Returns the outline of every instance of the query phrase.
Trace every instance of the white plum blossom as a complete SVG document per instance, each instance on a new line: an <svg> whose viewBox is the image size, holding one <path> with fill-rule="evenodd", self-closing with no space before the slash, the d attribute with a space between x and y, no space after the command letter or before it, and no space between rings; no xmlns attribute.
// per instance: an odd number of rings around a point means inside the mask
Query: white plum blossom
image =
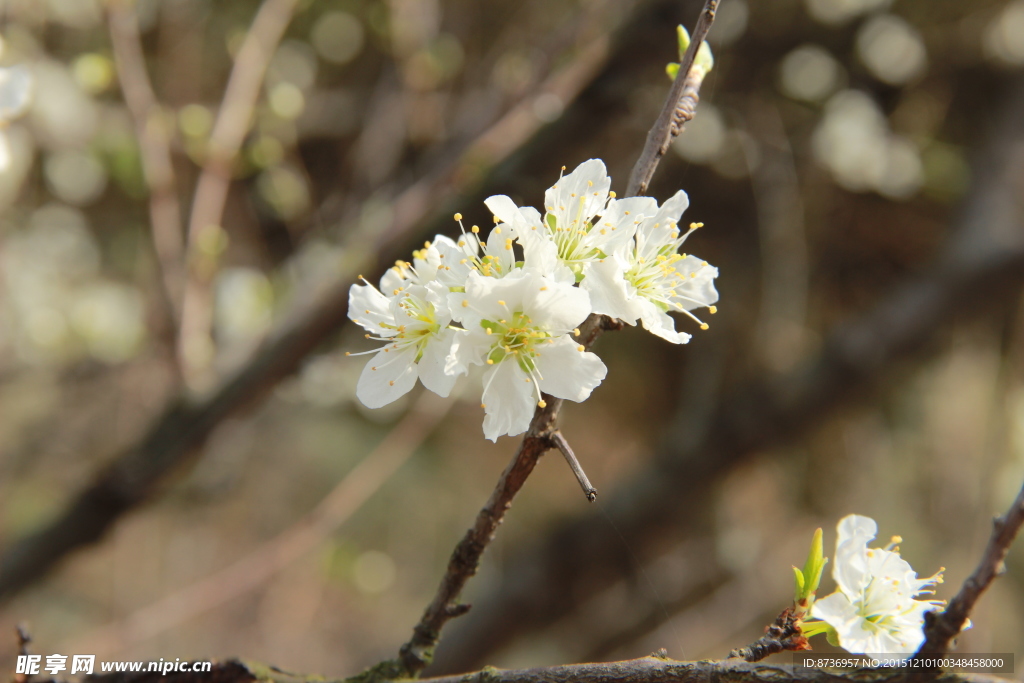
<svg viewBox="0 0 1024 683"><path fill-rule="evenodd" d="M635 226L630 207L636 211L651 204L657 205L652 199L640 197L613 202L617 207L615 211L607 211L609 202L615 195L609 191L611 181L601 160L592 159L585 162L545 192L546 214L542 217L533 207L519 207L507 196L501 195L489 197L485 203L499 220L511 226L523 247L528 262L534 251L544 250L553 245L556 256L573 274L574 282L583 280L585 266L604 257L611 249L628 241Z"/></svg>
<svg viewBox="0 0 1024 683"><path fill-rule="evenodd" d="M850 515L840 520L833 572L839 590L815 601L811 610L811 617L827 623L835 632L842 647L851 653L913 654L924 640L923 625L925 613L944 606L943 601L929 599L919 600L917 596L932 594L934 586L942 581L942 570L927 578L920 578L893 546L900 541L897 537L887 548L867 548L868 543L876 537L877 526L873 519L857 515Z"/></svg>
<svg viewBox="0 0 1024 683"><path fill-rule="evenodd" d="M503 434L514 435L527 431L536 406L545 407L542 393L578 402L585 400L606 375L607 369L603 362L570 336L591 312L589 298L586 292L569 284L557 281L531 269L521 269L501 279L485 277L476 272L470 273L464 292L450 295L453 312L466 328L456 333L446 370L454 374L463 374L472 365L486 365L483 380L484 434L493 441Z"/></svg>
<svg viewBox="0 0 1024 683"><path fill-rule="evenodd" d="M697 257L676 252L686 239L700 224L694 224L682 235L677 222L688 205L687 195L680 190L659 209L654 199L640 209L635 228L628 241L619 244L608 257L587 264L581 286L590 293L595 312L617 318L634 326L639 320L648 331L673 343L686 343L691 338L689 334L676 331L674 321L669 312L682 312L697 321L704 330L707 326L689 311L706 306L713 314L718 296L713 280L719 275L717 269Z"/></svg>
<svg viewBox="0 0 1024 683"><path fill-rule="evenodd" d="M365 406L375 408L389 404L410 391L418 377L425 387L443 397L448 397L456 377L445 373L445 365L455 333L449 326L451 318L446 301L448 290L437 282L406 284L391 297L386 296L370 284L354 285L350 288L348 316L367 331L366 338L384 342L384 347L366 353L376 353L364 369L357 383L356 395Z"/></svg>
<svg viewBox="0 0 1024 683"><path fill-rule="evenodd" d="M689 233L680 236L678 222L688 198L681 191L661 207L651 197L615 198L603 161L591 158L545 192L545 214L498 194L485 200L496 222L485 241L476 225L466 231L460 214L454 214L462 233L454 239L439 235L412 254L412 261L398 261L381 278L379 290L368 283L351 286L348 316L367 330L367 338L383 342L360 376L356 395L369 407L385 406L411 390L419 378L426 388L447 397L457 378L476 366L483 366L484 434L489 439L526 432L537 407L546 408L544 395L583 402L608 373L604 363L580 343L578 327L592 314L615 316L634 326L640 320L647 330L676 343L688 341L689 335L676 331L669 311L687 312L718 300L713 281L718 271L698 258L675 253Z"/></svg>

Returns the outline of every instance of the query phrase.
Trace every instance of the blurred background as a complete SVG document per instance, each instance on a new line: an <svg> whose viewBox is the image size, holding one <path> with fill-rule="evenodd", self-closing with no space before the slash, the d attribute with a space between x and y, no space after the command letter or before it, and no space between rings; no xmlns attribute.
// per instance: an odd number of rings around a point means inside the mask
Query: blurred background
<svg viewBox="0 0 1024 683"><path fill-rule="evenodd" d="M2 128L10 154L0 180L0 667L14 664L17 622L28 624L36 654L96 654L101 660L245 657L301 672L346 676L397 652L432 595L452 549L490 493L518 440L483 441L476 383L451 402L416 393L382 410L367 411L353 399L363 332L344 323L346 286L361 272L371 278L434 233L457 234L452 212L487 226L484 198L499 192L536 207L562 167L603 157L620 194L669 86L664 64L676 59L675 24L693 25L702 3L658 0L108 0L2 0L0 64L30 69L33 85L29 108ZM899 533L904 555L922 576L947 567L938 598L950 597L981 556L993 515L1006 509L1024 479L1024 11L1023 0L724 0L709 39L717 56L695 117L661 164L650 193L661 200L683 187L692 201L684 219L706 223L686 248L719 267L720 311L681 348L634 328L603 336L596 349L609 366L609 377L586 404L564 406L562 426L600 496L589 505L559 455L548 453L528 482L464 597L475 609L449 626L429 673L637 657L664 646L675 658L718 658L756 638L791 597L791 565L802 564L813 529L821 526L831 555L837 519L854 511L878 520L882 542ZM1024 633L1024 551L1018 543L1003 576L982 600L961 652L1014 652Z"/></svg>

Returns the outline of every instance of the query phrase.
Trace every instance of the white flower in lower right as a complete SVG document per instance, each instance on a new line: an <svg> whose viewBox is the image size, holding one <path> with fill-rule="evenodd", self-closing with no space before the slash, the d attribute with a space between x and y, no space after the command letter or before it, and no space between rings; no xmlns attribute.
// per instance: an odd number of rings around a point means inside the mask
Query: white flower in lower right
<svg viewBox="0 0 1024 683"><path fill-rule="evenodd" d="M810 616L828 624L835 632L840 646L852 653L902 654L910 657L924 641L923 626L925 613L943 607L944 601L930 599L918 600L918 596L933 593L934 586L942 581L942 569L931 577L920 578L894 547L898 538L887 548L868 548L867 544L877 536L877 526L873 519L857 515L850 515L840 520L833 572L839 590L814 602Z"/></svg>

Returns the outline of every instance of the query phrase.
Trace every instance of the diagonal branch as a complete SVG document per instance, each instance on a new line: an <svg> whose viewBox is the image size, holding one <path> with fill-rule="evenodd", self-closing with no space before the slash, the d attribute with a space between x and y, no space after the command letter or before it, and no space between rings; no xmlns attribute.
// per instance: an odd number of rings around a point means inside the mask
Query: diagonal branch
<svg viewBox="0 0 1024 683"><path fill-rule="evenodd" d="M451 619L466 613L470 607L458 603L459 595L470 578L476 574L483 553L495 534L514 498L542 455L550 448L568 444L557 430L557 420L562 400L546 396L538 408L516 454L501 476L488 501L478 514L476 522L455 548L435 596L414 628L412 638L399 649L399 663L404 673L415 677L431 662L443 627ZM654 173L668 143L681 129L673 123L684 86L688 88L695 107L701 80L688 78L696 52L711 26L719 0L706 0L697 28L673 86L634 170L626 196L634 196L644 189ZM621 328L622 324L607 317L591 314L581 326L580 341L589 350L603 330ZM597 495L584 474L580 482L588 498ZM663 128L666 141L653 152L652 142ZM572 464L571 450L561 449ZM637 186L635 177L644 179Z"/></svg>
<svg viewBox="0 0 1024 683"><path fill-rule="evenodd" d="M683 124L691 119L698 100L699 91L704 74L699 70L692 69L697 52L712 26L720 0L706 0L692 35L690 44L680 62L680 68L665 101L661 112L648 134L644 148L632 171L625 196L635 196L645 194L661 158L667 151L673 139L681 132Z"/></svg>
<svg viewBox="0 0 1024 683"><path fill-rule="evenodd" d="M996 577L1005 572L1004 560L1012 543L1024 523L1024 488L1023 486L1007 513L993 521L994 528L979 565L964 582L960 590L950 601L944 611L926 613L925 626L925 640L915 657L941 656L949 650L953 640L963 629L976 602Z"/></svg>

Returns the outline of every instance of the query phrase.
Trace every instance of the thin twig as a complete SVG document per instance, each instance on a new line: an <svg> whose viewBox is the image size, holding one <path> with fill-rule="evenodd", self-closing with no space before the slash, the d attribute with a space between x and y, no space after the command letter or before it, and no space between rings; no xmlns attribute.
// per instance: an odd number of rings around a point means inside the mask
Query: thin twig
<svg viewBox="0 0 1024 683"><path fill-rule="evenodd" d="M133 121L145 178L149 191L149 211L153 243L161 285L160 296L164 316L162 336L167 338L171 356L177 365L175 345L184 277L182 218L171 154L171 138L166 117L156 97L147 71L134 3L127 0L113 0L109 4L108 25L115 66L125 102Z"/></svg>
<svg viewBox="0 0 1024 683"><path fill-rule="evenodd" d="M665 101L661 113L648 134L644 148L632 171L625 196L635 196L645 194L662 156L666 153L673 138L681 132L683 124L692 118L704 74L697 72L691 73L696 54L711 28L720 0L706 0L691 37L691 42L680 62L680 68Z"/></svg>
<svg viewBox="0 0 1024 683"><path fill-rule="evenodd" d="M786 651L798 651L812 649L802 631L801 618L791 605L781 612L773 623L767 627L763 636L748 646L734 650L729 655L730 659L738 658L750 662L757 662L771 655Z"/></svg>
<svg viewBox="0 0 1024 683"><path fill-rule="evenodd" d="M82 652L112 652L146 640L257 588L315 547L351 517L411 456L452 408L456 401L440 399L432 393L424 391L412 407L379 444L374 448L326 495L316 507L296 523L231 564L148 605L123 618L98 629L92 629L87 638L71 649Z"/></svg>
<svg viewBox="0 0 1024 683"><path fill-rule="evenodd" d="M404 674L415 677L431 662L443 627L451 619L467 612L470 606L458 604L458 597L469 579L477 572L483 552L492 540L514 498L542 455L551 447L561 447L556 441L558 413L563 400L545 396L542 406L538 408L516 454L503 473L489 499L478 515L475 523L455 548L435 596L414 628L412 638L400 648L398 662ZM638 170L649 180L655 171L662 152L645 161L653 134L663 119L672 127L683 86L687 85L691 92L692 104L696 105L700 82L678 77L667 100L634 170L634 176ZM696 51L710 28L719 0L707 0L694 33L694 38L680 69L680 74L685 76L692 65ZM589 350L604 329L621 329L622 324L607 317L591 314L581 326L581 333L578 337L584 347ZM577 476L589 500L597 494L580 468ZM638 193L632 180L625 196L633 196ZM570 451L562 450L572 467L575 458Z"/></svg>
<svg viewBox="0 0 1024 683"><path fill-rule="evenodd" d="M919 658L943 655L948 651L953 641L963 629L976 602L996 577L1005 572L1004 561L1010 547L1024 522L1024 488L1023 486L1007 513L993 521L994 528L979 565L964 582L961 588L943 611L926 614L924 630L926 638L915 657Z"/></svg>
<svg viewBox="0 0 1024 683"><path fill-rule="evenodd" d="M554 436L557 432L557 417L563 400L544 394L544 407L538 407L518 450L506 468L487 502L478 514L476 521L453 551L447 570L432 601L420 621L414 628L413 637L399 649L399 662L404 675L415 676L430 663L444 625L451 619L467 612L470 606L457 603L458 597L469 579L476 574L481 558L517 494L543 454L555 445ZM603 330L621 329L622 324L607 317L591 314L581 326L577 340L589 350Z"/></svg>
<svg viewBox="0 0 1024 683"><path fill-rule="evenodd" d="M211 345L212 303L211 283L215 269L197 258L197 241L202 231L221 224L231 180L231 168L249 128L267 67L292 17L298 0L265 0L258 11L237 53L210 139L203 168L198 181L188 227L186 254L188 272L182 306L178 346L186 381L193 383L200 377L203 364L195 362L197 350Z"/></svg>
<svg viewBox="0 0 1024 683"><path fill-rule="evenodd" d="M589 502L595 502L597 495L597 491L592 485L581 466L570 445L561 432L556 430L550 437L553 444L564 456Z"/></svg>

